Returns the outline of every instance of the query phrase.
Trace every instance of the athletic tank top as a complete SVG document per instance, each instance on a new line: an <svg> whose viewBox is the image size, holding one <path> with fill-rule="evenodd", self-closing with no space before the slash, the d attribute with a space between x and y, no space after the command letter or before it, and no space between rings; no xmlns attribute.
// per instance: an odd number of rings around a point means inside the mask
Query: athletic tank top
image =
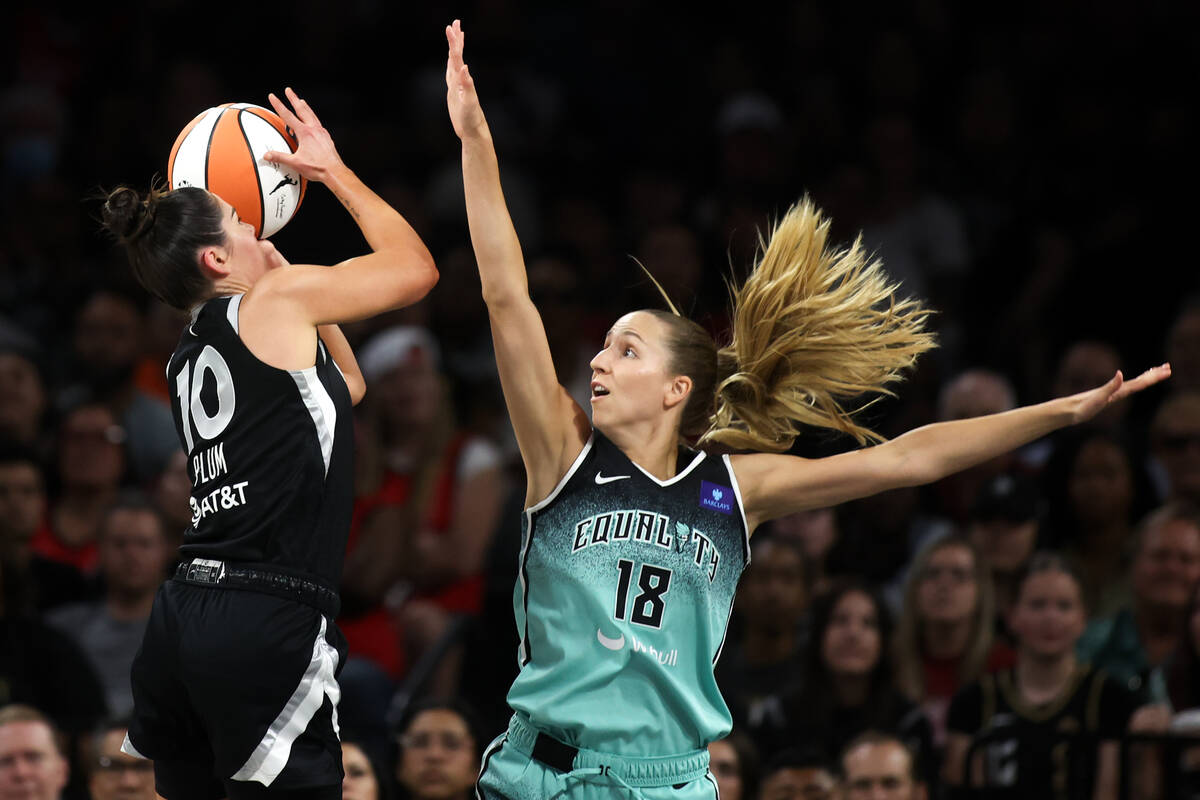
<svg viewBox="0 0 1200 800"><path fill-rule="evenodd" d="M313 578L334 590L339 584L353 501L353 435L349 391L337 366L318 337L315 366L302 370L282 370L264 364L245 347L238 333L238 313L242 296L212 298L195 312L166 368L175 422L187 459L192 486L191 519L180 549L182 559L198 557L254 564Z"/></svg>
<svg viewBox="0 0 1200 800"><path fill-rule="evenodd" d="M674 755L696 750L725 735L731 728L731 715L718 690L713 671L723 645L737 582L749 559L748 531L737 485L728 459L680 448L675 478L661 482L629 459L601 433L595 430L565 477L548 497L526 511L514 605L519 634L520 671L509 693L508 703L546 733L575 746L628 756Z"/></svg>

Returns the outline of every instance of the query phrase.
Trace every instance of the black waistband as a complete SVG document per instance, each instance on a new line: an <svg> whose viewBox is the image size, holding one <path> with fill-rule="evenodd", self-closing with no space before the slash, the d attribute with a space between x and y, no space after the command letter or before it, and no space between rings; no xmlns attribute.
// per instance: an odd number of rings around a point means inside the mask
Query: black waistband
<svg viewBox="0 0 1200 800"><path fill-rule="evenodd" d="M227 562L198 558L182 562L176 568L174 579L188 584L219 588L238 588L272 595L299 602L313 607L333 619L337 616L340 606L339 597L335 591L298 576L268 570L261 567L249 567Z"/></svg>
<svg viewBox="0 0 1200 800"><path fill-rule="evenodd" d="M543 733L539 732L536 738L531 756L536 760L561 772L571 772L578 749Z"/></svg>

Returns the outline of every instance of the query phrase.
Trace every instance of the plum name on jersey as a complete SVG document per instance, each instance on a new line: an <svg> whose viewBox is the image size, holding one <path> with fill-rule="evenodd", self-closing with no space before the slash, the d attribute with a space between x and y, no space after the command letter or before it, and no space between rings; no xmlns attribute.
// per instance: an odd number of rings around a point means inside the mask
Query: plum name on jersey
<svg viewBox="0 0 1200 800"><path fill-rule="evenodd" d="M198 529L200 522L205 518L220 511L238 507L246 503L246 489L249 481L243 481L230 485L225 485L198 497L194 495L189 499L192 512L191 525L193 529Z"/></svg>
<svg viewBox="0 0 1200 800"><path fill-rule="evenodd" d="M227 473L228 469L223 450L223 441L198 453L192 458L193 486L196 487L209 482Z"/></svg>
<svg viewBox="0 0 1200 800"><path fill-rule="evenodd" d="M669 517L660 513L642 510L621 510L592 515L575 524L572 550L573 554L594 546L631 542L683 553L690 548L693 564L707 572L708 581L713 582L721 558L718 549L708 536L701 531L681 522L675 522L673 526Z"/></svg>

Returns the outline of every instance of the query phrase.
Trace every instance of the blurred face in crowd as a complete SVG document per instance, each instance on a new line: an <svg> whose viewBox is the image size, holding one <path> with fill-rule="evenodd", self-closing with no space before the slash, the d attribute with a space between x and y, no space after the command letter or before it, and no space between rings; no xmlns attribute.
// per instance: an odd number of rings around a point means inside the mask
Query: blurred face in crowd
<svg viewBox="0 0 1200 800"><path fill-rule="evenodd" d="M740 764L737 751L728 740L717 740L707 745L710 757L710 770L716 780L720 797L724 800L743 800L743 788Z"/></svg>
<svg viewBox="0 0 1200 800"><path fill-rule="evenodd" d="M1168 398L1158 412L1152 425L1151 437L1154 454L1167 473L1172 496L1200 503L1200 392L1191 391Z"/></svg>
<svg viewBox="0 0 1200 800"><path fill-rule="evenodd" d="M782 538L794 539L800 543L805 556L812 564L823 564L826 556L837 539L836 519L833 508L823 508L797 512L775 520L772 524L772 529L776 535Z"/></svg>
<svg viewBox="0 0 1200 800"><path fill-rule="evenodd" d="M921 576L917 597L920 618L928 622L939 622L954 623L969 620L975 612L978 602L979 587L976 581L974 556L968 548L958 545L947 545L932 552Z"/></svg>
<svg viewBox="0 0 1200 800"><path fill-rule="evenodd" d="M0 725L0 800L56 800L67 783L68 765L60 753L48 726L38 721L19 721Z"/></svg>
<svg viewBox="0 0 1200 800"><path fill-rule="evenodd" d="M1016 603L1011 611L1009 623L1023 651L1038 657L1049 658L1060 657L1072 651L1086 624L1086 618L1079 585L1071 575L1057 570L1045 570L1030 575L1021 586Z"/></svg>
<svg viewBox="0 0 1200 800"><path fill-rule="evenodd" d="M69 413L61 423L58 467L64 486L92 489L114 488L118 485L125 466L125 454L123 448L125 433L108 410L101 406L83 406Z"/></svg>
<svg viewBox="0 0 1200 800"><path fill-rule="evenodd" d="M1067 487L1075 517L1082 522L1094 525L1105 525L1112 520L1125 520L1129 518L1129 510L1133 503L1133 474L1124 451L1114 443L1105 439L1093 439L1081 447L1072 467Z"/></svg>
<svg viewBox="0 0 1200 800"><path fill-rule="evenodd" d="M878 742L865 742L844 753L842 764L844 778L843 793L844 800L924 800L926 794L924 785L914 781L912 759L910 754L899 742L889 740Z"/></svg>
<svg viewBox="0 0 1200 800"><path fill-rule="evenodd" d="M383 415L393 427L401 427L430 424L437 415L442 396L439 376L431 360L417 351L411 358L382 374L371 387Z"/></svg>
<svg viewBox="0 0 1200 800"><path fill-rule="evenodd" d="M991 571L996 574L1012 574L1020 570L1033 553L1036 545L1038 524L1036 520L1016 521L1000 518L990 519L978 519L971 522L968 533L970 539Z"/></svg>
<svg viewBox="0 0 1200 800"><path fill-rule="evenodd" d="M113 388L119 383L132 377L132 371L142 351L143 320L140 312L131 301L118 295L101 292L91 297L81 310L77 319L75 334L75 350L80 360L80 366L89 378L98 379L102 389Z"/></svg>
<svg viewBox="0 0 1200 800"><path fill-rule="evenodd" d="M478 767L475 743L465 720L457 713L448 709L430 709L417 714L401 737L402 754L397 770L399 780L412 797L421 800L461 797L475 782Z"/></svg>
<svg viewBox="0 0 1200 800"><path fill-rule="evenodd" d="M1200 528L1188 520L1176 519L1152 524L1142 533L1140 546L1132 568L1132 589L1138 601L1152 607L1183 609L1188 605L1193 589L1200 580Z"/></svg>
<svg viewBox="0 0 1200 800"><path fill-rule="evenodd" d="M108 730L101 738L96 761L91 767L89 789L93 800L155 800L156 796L152 761L133 757L121 752L120 748L126 733L125 728Z"/></svg>
<svg viewBox="0 0 1200 800"><path fill-rule="evenodd" d="M780 630L795 628L807 606L807 595L803 560L796 546L765 539L754 548L751 563L738 588L738 598L735 606L747 624L763 629Z"/></svg>
<svg viewBox="0 0 1200 800"><path fill-rule="evenodd" d="M874 669L881 655L881 644L880 623L874 603L868 595L859 591L849 591L838 600L832 613L822 641L822 657L830 673L836 676L866 677Z"/></svg>
<svg viewBox="0 0 1200 800"><path fill-rule="evenodd" d="M1100 342L1082 341L1071 346L1062 357L1055 377L1053 391L1055 397L1063 397L1093 389L1104 384L1111 379L1120 366L1119 356L1113 348Z"/></svg>
<svg viewBox="0 0 1200 800"><path fill-rule="evenodd" d="M159 516L145 509L117 509L110 512L104 522L98 542L99 565L109 591L126 596L153 593L164 579L166 566L172 555Z"/></svg>
<svg viewBox="0 0 1200 800"><path fill-rule="evenodd" d="M759 794L759 800L833 800L836 796L837 785L834 776L827 770L817 767L788 767L775 770L763 780Z"/></svg>
<svg viewBox="0 0 1200 800"><path fill-rule="evenodd" d="M7 552L17 551L22 552L32 538L44 514L46 498L41 473L34 464L18 462L0 464L0 550Z"/></svg>
<svg viewBox="0 0 1200 800"><path fill-rule="evenodd" d="M41 377L33 363L17 353L0 353L0 431L20 441L28 442L36 435L46 404L45 390Z"/></svg>
<svg viewBox="0 0 1200 800"><path fill-rule="evenodd" d="M343 766L345 775L342 786L342 794L343 800L379 800L379 787L367 756L358 746L352 743L342 742L342 748Z"/></svg>

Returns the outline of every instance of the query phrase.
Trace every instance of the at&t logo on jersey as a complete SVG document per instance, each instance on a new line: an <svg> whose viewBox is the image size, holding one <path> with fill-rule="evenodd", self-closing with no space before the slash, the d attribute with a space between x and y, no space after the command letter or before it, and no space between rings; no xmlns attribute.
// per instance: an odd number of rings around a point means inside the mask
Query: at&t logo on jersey
<svg viewBox="0 0 1200 800"><path fill-rule="evenodd" d="M700 506L729 515L733 514L733 488L718 485L702 479L701 484Z"/></svg>

